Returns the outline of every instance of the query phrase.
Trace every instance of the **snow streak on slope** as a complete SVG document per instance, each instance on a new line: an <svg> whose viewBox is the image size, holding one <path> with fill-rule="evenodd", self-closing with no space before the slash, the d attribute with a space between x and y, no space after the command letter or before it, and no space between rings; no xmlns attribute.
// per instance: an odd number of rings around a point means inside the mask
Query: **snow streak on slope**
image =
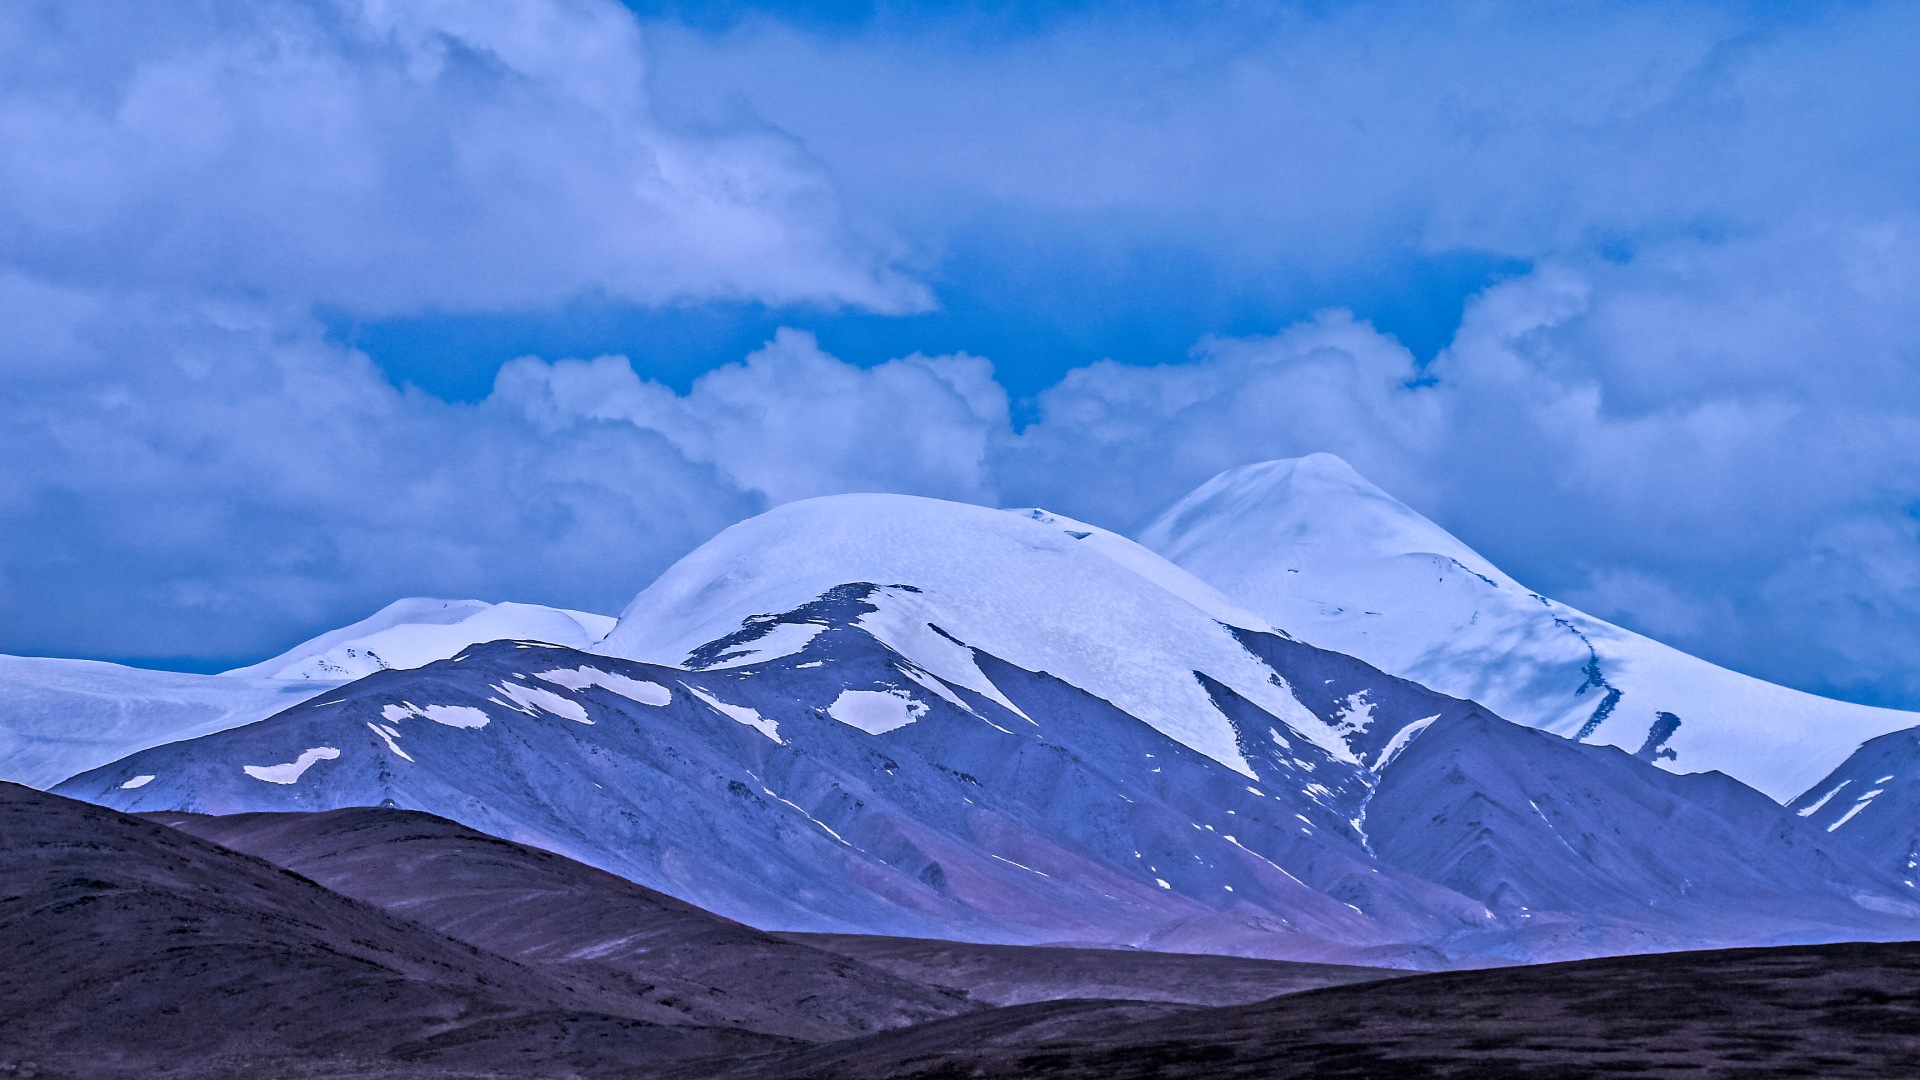
<svg viewBox="0 0 1920 1080"><path fill-rule="evenodd" d="M793 622L751 622L798 608L837 587L866 582L880 587L865 599L875 608L859 624L929 674L992 699L1000 695L972 659L975 649L1030 671L1043 671L1107 701L1196 751L1252 777L1232 728L1195 673L1216 680L1266 712L1294 723L1299 734L1335 756L1348 754L1337 733L1305 710L1274 672L1239 643L1223 619L1265 628L1189 575L1121 537L974 506L896 495L844 495L792 503L732 527L669 569L633 601L598 651L635 659L682 665L705 644L728 639L747 651L760 637L739 634L744 624L764 637ZM735 654L729 651L695 659L704 668Z"/></svg>
<svg viewBox="0 0 1920 1080"><path fill-rule="evenodd" d="M0 779L44 788L79 772L161 743L191 738L261 719L338 685L337 681L290 683L261 679L154 671L91 661L0 656Z"/></svg>
<svg viewBox="0 0 1920 1080"><path fill-rule="evenodd" d="M228 675L293 680L342 680L358 678L379 670L412 668L453 656L468 645L495 640L539 640L575 648L589 648L613 628L614 620L607 616L527 604L408 597L393 603L366 619L302 643L276 657L224 673Z"/></svg>
<svg viewBox="0 0 1920 1080"><path fill-rule="evenodd" d="M1218 475L1171 508L1140 534L1143 543L1280 628L1302 639L1353 656L1446 693L1479 701L1508 719L1583 740L1612 744L1679 773L1720 769L1781 800L1792 798L1872 736L1920 724L1920 715L1823 699L1728 671L1530 592L1438 526L1372 485L1335 456L1319 454L1243 467Z"/></svg>
<svg viewBox="0 0 1920 1080"><path fill-rule="evenodd" d="M1878 865L1910 883L1920 883L1920 727L1885 735L1867 742L1841 766L1788 805L1796 814L1851 846Z"/></svg>

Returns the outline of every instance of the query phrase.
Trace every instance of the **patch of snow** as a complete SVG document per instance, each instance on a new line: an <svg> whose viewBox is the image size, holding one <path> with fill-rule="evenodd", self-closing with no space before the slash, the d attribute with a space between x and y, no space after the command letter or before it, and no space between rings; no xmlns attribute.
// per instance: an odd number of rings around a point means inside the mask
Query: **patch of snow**
<svg viewBox="0 0 1920 1080"><path fill-rule="evenodd" d="M636 679L586 666L573 669L559 669L535 673L534 677L580 692L590 686L598 686L627 699L650 706L663 707L671 704L672 696L670 689L655 682Z"/></svg>
<svg viewBox="0 0 1920 1080"><path fill-rule="evenodd" d="M1363 732L1369 729L1372 723L1375 704L1369 700L1369 690L1362 689L1346 696L1342 705L1334 714L1333 722L1337 730L1344 734Z"/></svg>
<svg viewBox="0 0 1920 1080"><path fill-rule="evenodd" d="M339 749L324 746L305 750L291 763L267 766L243 766L243 773L256 779L275 784L290 785L296 783L317 761L337 759L340 755Z"/></svg>
<svg viewBox="0 0 1920 1080"><path fill-rule="evenodd" d="M122 790L128 790L137 789L143 787L154 780L156 776L152 774L142 774L134 777L119 786Z"/></svg>
<svg viewBox="0 0 1920 1080"><path fill-rule="evenodd" d="M593 721L580 703L545 689L528 686L510 681L504 681L492 688L502 693L523 708L535 708L579 723L592 725Z"/></svg>
<svg viewBox="0 0 1920 1080"><path fill-rule="evenodd" d="M928 706L899 691L843 690L827 710L834 719L873 735L879 735L911 724L927 712Z"/></svg>
<svg viewBox="0 0 1920 1080"><path fill-rule="evenodd" d="M484 710L469 706L434 705L418 706L408 703L383 705L381 716L392 723L398 723L416 715L446 726L464 729L477 729L485 727L491 720Z"/></svg>
<svg viewBox="0 0 1920 1080"><path fill-rule="evenodd" d="M1377 773L1385 769L1418 735L1439 718L1439 713L1413 722L1396 733L1386 746L1382 748L1371 768Z"/></svg>
<svg viewBox="0 0 1920 1080"><path fill-rule="evenodd" d="M1826 831L1830 833L1838 829L1871 804L1872 799L1868 798L1855 803L1847 812L1827 827Z"/></svg>
<svg viewBox="0 0 1920 1080"><path fill-rule="evenodd" d="M741 724L754 728L773 741L784 745L784 740L779 736L777 722L764 716L752 708L723 702L708 693L687 684L681 683L692 695L715 711Z"/></svg>
<svg viewBox="0 0 1920 1080"><path fill-rule="evenodd" d="M1845 779L1823 795L1815 802L1801 809L1797 812L1800 817L1808 817L1815 813L1843 789L1850 785L1853 781L1849 779Z"/></svg>
<svg viewBox="0 0 1920 1080"><path fill-rule="evenodd" d="M410 762L415 760L405 751L397 745L396 738L399 734L392 729L370 722L366 725L379 736L391 752L401 758Z"/></svg>

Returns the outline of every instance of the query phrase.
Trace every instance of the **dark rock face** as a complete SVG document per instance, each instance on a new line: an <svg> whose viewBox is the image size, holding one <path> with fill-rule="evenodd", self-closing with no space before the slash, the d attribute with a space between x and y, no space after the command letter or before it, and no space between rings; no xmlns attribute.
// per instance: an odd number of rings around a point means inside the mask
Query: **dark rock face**
<svg viewBox="0 0 1920 1080"><path fill-rule="evenodd" d="M717 1055L735 1058L793 1045L792 1041L740 1031L652 1023L632 1015L581 1007L571 989L535 971L323 888L300 875L164 826L10 784L0 784L0 1062L34 1062L42 1076L481 1075L524 1070L601 1075L646 1074L667 1063Z"/></svg>
<svg viewBox="0 0 1920 1080"><path fill-rule="evenodd" d="M1615 747L1579 744L1477 712L1433 722L1388 766L1368 805L1365 824L1373 851L1387 863L1480 900L1493 912L1499 929L1489 933L1481 951L1521 959L1587 949L1600 954L1667 950L1738 931L1753 943L1898 936L1899 920L1920 912L1906 883L1875 870L1857 853L1750 789L1720 774L1675 775L1651 768Z"/></svg>
<svg viewBox="0 0 1920 1080"><path fill-rule="evenodd" d="M311 814L267 813L219 817L173 813L148 815L176 828L288 868L333 890L532 968L575 995L660 1022L724 1026L821 1042L950 1016L976 1007L958 994L943 993L829 952L775 937L569 859L488 836L426 813L380 808L352 808Z"/></svg>
<svg viewBox="0 0 1920 1080"><path fill-rule="evenodd" d="M145 752L66 782L57 790L133 811L248 812L390 805L431 811L487 833L571 856L747 924L778 930L888 933L1014 943L1089 942L1325 960L1425 955L1399 945L1477 925L1479 904L1378 865L1358 843L1352 822L1364 785L1356 771L1264 712L1242 741L1262 747L1257 781L1193 751L1101 700L1049 676L977 657L1017 713L964 688L939 683L856 627L832 627L797 654L738 668L690 671L505 641L417 670L380 673L255 725ZM898 694L913 722L874 735L829 714L847 690ZM311 763L288 783L260 779L260 769L300 762ZM594 672L578 691L550 680ZM665 704L647 703L600 685L608 682Z"/></svg>
<svg viewBox="0 0 1920 1080"><path fill-rule="evenodd" d="M1529 967L1427 975L1302 993L1246 1006L1210 1008L1081 1001L1017 1006L792 1054L722 1073L729 1080L904 1080L958 1077L1081 1080L1243 1080L1429 1078L1564 1080L1623 1076L1657 1078L1807 1077L1881 1079L1910 1076L1920 1058L1920 943L1831 945L1634 956Z"/></svg>

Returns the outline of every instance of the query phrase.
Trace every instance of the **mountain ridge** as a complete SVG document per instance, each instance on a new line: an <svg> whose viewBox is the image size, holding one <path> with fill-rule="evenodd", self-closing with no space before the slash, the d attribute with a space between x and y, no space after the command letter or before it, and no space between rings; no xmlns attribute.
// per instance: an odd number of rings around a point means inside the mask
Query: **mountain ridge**
<svg viewBox="0 0 1920 1080"><path fill-rule="evenodd" d="M1217 475L1169 508L1139 533L1140 541L1246 608L1297 637L1453 695L1478 701L1508 719L1584 741L1613 744L1677 772L1721 770L1787 803L1871 738L1920 724L1920 714L1841 702L1779 686L1719 667L1576 610L1524 587L1456 538L1374 485L1332 454L1240 466Z"/></svg>
<svg viewBox="0 0 1920 1080"><path fill-rule="evenodd" d="M1100 945L1324 962L1443 967L1766 942L1914 936L1920 922L1913 884L1855 845L1723 773L1680 774L1655 739L1623 747L1514 724L1491 709L1289 634L1138 543L1043 510L1009 512L902 496L859 495L790 503L723 532L638 594L594 653L537 640L488 641L416 668L382 669L251 725L145 750L66 780L57 790L127 810L232 813L389 806L436 813L484 833L559 853L751 926L784 932L908 935L983 943ZM1459 574L1503 588L1458 559ZM1400 514L1382 494L1369 514Z"/></svg>

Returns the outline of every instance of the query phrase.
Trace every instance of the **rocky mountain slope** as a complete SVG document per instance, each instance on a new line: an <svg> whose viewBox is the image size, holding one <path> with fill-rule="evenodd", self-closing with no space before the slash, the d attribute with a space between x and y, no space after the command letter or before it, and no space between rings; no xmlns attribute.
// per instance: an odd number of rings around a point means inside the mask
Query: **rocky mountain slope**
<svg viewBox="0 0 1920 1080"><path fill-rule="evenodd" d="M1920 729L1908 729L1871 739L1830 774L1788 805L1799 817L1865 856L1871 863L1912 885L1920 881L1920 766Z"/></svg>
<svg viewBox="0 0 1920 1080"><path fill-rule="evenodd" d="M790 1040L730 1029L648 1022L606 996L584 1006L576 992L540 972L325 889L281 868L164 826L11 784L0 788L0 1048L0 1058L16 1070L26 1061L47 1077L457 1076L564 1070L590 1076L646 1074L669 1062L718 1056L733 1059L796 1045Z"/></svg>
<svg viewBox="0 0 1920 1080"><path fill-rule="evenodd" d="M471 644L502 638L536 639L583 647L601 639L614 624L612 618L533 605L411 598L395 602L367 619L307 641L270 660L215 676L161 671L91 661L0 656L0 779L46 788L69 776L141 749L251 723L350 680L378 670L414 667L451 656Z"/></svg>
<svg viewBox="0 0 1920 1080"><path fill-rule="evenodd" d="M599 1000L654 1022L727 1027L821 1042L971 1011L973 1001L882 972L841 955L778 938L554 854L497 839L429 814L387 808L351 808L319 813L272 813L213 816L172 813L149 818L286 868L333 890L535 970L568 988L580 1001Z"/></svg>
<svg viewBox="0 0 1920 1080"><path fill-rule="evenodd" d="M140 753L72 779L60 791L125 809L222 813L389 805L432 811L496 836L553 850L765 930L898 934L1005 943L1077 942L1308 960L1443 965L1736 943L1906 937L1918 927L1912 888L1799 817L1724 776L1675 777L1630 754L1517 727L1480 708L1279 633L1141 547L1077 522L897 497L857 496L796 503L727 531L636 598L601 648L653 659L621 659L529 642L493 642L419 669L378 672L258 724Z"/></svg>

